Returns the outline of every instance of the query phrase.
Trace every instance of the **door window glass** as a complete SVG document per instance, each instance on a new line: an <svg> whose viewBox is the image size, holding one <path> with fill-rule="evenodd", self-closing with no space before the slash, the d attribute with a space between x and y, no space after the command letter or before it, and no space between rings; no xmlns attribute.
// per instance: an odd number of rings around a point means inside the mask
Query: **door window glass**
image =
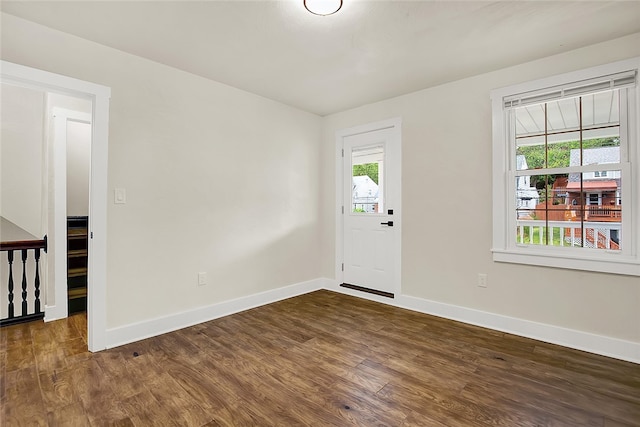
<svg viewBox="0 0 640 427"><path fill-rule="evenodd" d="M351 209L352 213L362 214L377 213L383 212L384 206L384 197L383 193L384 183L384 146L380 145L359 148L352 150L351 156L352 164L352 186Z"/></svg>

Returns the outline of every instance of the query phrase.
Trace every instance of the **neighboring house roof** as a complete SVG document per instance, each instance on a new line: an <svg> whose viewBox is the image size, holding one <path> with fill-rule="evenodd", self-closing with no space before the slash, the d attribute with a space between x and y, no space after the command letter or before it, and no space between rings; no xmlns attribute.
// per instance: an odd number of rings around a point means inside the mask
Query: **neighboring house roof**
<svg viewBox="0 0 640 427"><path fill-rule="evenodd" d="M589 190L617 190L617 184L615 180L606 180L600 181L583 181L582 188L584 191ZM579 181L572 181L567 184L567 190L579 191L581 187Z"/></svg>
<svg viewBox="0 0 640 427"><path fill-rule="evenodd" d="M598 148L583 149L582 162L583 165L595 164L620 163L620 147L596 147ZM570 166L576 166L580 165L580 149L572 149L570 152ZM580 182L580 174L576 173L569 174L569 182Z"/></svg>
<svg viewBox="0 0 640 427"><path fill-rule="evenodd" d="M353 176L353 188L352 190L357 198L373 197L377 198L379 192L378 185L368 176Z"/></svg>

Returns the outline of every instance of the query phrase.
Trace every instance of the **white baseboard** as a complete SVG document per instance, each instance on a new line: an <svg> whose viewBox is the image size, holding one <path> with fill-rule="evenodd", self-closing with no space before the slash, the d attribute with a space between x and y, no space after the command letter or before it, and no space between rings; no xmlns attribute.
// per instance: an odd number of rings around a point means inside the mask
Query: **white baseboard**
<svg viewBox="0 0 640 427"><path fill-rule="evenodd" d="M317 290L322 289L325 283L325 279L315 279L239 298L191 310L123 326L107 330L107 348L111 348L148 338L170 332L232 314Z"/></svg>
<svg viewBox="0 0 640 427"><path fill-rule="evenodd" d="M631 362L640 364L640 343L633 342L550 325L449 304L403 295L398 295L393 299L387 298L343 288L334 280L324 279L323 284L326 289L411 310L478 326L584 351Z"/></svg>
<svg viewBox="0 0 640 427"><path fill-rule="evenodd" d="M501 315L405 295L398 295L393 299L388 298L340 287L334 279L320 278L187 311L107 330L107 348L111 348L173 331L218 318L321 289L325 289L419 312L546 342L640 364L640 343L633 342L516 318ZM46 320L56 320L52 318Z"/></svg>
<svg viewBox="0 0 640 427"><path fill-rule="evenodd" d="M68 317L67 314L66 307L64 308L64 312L60 305L55 305L49 306L45 305L45 312L44 321L47 322L53 321L61 319Z"/></svg>

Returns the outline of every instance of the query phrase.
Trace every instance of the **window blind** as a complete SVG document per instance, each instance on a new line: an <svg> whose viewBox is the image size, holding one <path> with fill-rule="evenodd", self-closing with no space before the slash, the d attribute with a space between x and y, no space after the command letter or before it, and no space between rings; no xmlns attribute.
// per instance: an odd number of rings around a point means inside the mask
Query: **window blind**
<svg viewBox="0 0 640 427"><path fill-rule="evenodd" d="M513 95L503 98L505 109L540 103L559 99L584 95L606 90L627 88L635 86L637 81L637 75L636 70L629 71L566 84L543 89L543 90L529 92Z"/></svg>

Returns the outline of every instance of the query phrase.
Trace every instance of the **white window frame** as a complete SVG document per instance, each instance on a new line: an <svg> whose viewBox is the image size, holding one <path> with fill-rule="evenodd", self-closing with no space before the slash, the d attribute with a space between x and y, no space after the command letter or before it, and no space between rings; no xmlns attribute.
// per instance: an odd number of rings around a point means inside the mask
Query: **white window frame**
<svg viewBox="0 0 640 427"><path fill-rule="evenodd" d="M625 201L623 216L622 237L624 244L622 250L586 250L582 248L557 247L541 245L518 245L516 241L515 210L515 180L511 141L505 109L505 102L527 97L531 98L557 88L606 76L633 71L638 82L640 66L640 56L626 60L493 90L491 94L493 120L492 124L493 138L493 232L492 252L494 261L503 262L640 276L640 139L640 83L627 90L627 110L623 112L627 126L620 133L626 132L626 143L621 143L621 165L623 181L621 198Z"/></svg>

